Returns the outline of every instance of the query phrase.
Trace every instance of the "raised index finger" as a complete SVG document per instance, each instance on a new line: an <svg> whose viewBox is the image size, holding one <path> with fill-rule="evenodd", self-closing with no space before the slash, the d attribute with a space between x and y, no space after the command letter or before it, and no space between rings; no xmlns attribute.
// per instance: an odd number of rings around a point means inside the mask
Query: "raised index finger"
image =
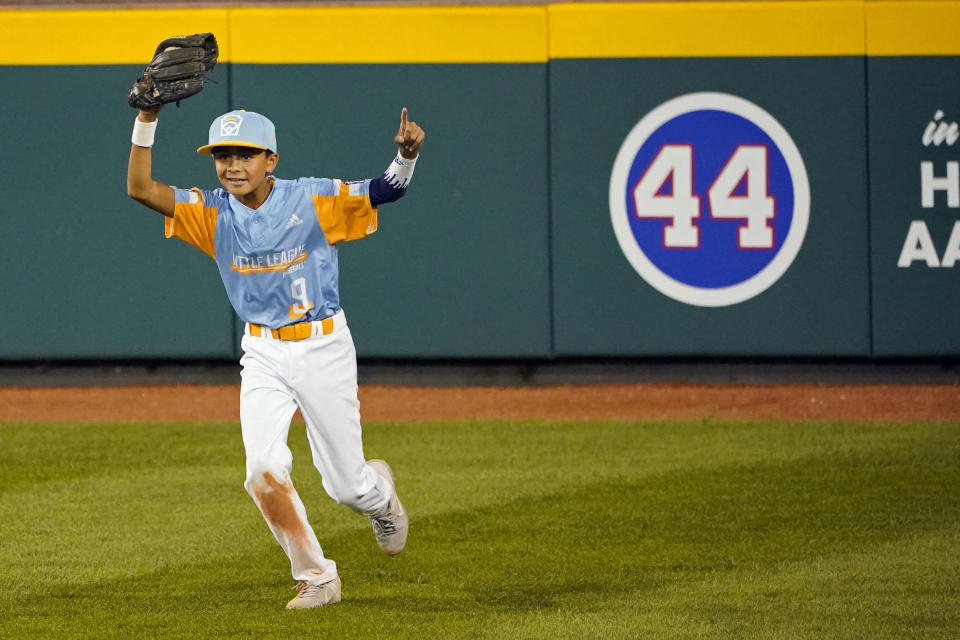
<svg viewBox="0 0 960 640"><path fill-rule="evenodd" d="M401 111L400 132L401 134L405 133L407 127L408 121L407 108L403 107Z"/></svg>

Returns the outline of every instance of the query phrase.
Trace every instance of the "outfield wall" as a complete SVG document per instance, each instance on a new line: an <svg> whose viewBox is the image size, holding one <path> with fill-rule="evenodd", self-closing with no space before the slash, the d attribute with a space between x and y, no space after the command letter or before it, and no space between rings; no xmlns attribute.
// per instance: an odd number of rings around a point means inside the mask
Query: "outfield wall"
<svg viewBox="0 0 960 640"><path fill-rule="evenodd" d="M209 159L195 154L214 115L236 107L267 113L278 126L281 161L277 176L370 177L386 167L401 105L429 132L414 186L402 201L384 208L377 235L341 246L342 295L361 357L541 358L556 356L960 356L955 264L960 255L960 139L960 2L824 2L587 3L505 7L328 7L0 11L0 77L10 90L0 104L0 126L8 143L0 165L7 187L1 210L6 244L0 260L0 359L69 358L235 358L240 330L210 259L184 244L163 238L161 218L126 198L124 180L133 113L124 96L159 40L173 33L214 31L222 47L221 61L204 93L162 113L154 156L155 177L178 186L216 186Z"/></svg>

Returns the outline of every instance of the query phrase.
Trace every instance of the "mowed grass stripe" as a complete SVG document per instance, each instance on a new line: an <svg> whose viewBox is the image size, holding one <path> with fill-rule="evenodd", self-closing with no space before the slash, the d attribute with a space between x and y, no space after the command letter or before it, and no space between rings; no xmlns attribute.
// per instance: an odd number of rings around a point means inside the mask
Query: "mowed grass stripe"
<svg viewBox="0 0 960 640"><path fill-rule="evenodd" d="M413 519L410 547L396 559L379 553L365 521L324 497L300 433L290 439L298 462L294 475L325 549L340 564L346 600L336 607L308 612L282 612L290 581L285 559L242 489L242 451L236 425L0 425L0 638L241 637L545 637L954 637L960 621L955 604L960 587L960 424L897 425L718 422L643 423L526 421L367 425L367 454L391 458Z"/></svg>

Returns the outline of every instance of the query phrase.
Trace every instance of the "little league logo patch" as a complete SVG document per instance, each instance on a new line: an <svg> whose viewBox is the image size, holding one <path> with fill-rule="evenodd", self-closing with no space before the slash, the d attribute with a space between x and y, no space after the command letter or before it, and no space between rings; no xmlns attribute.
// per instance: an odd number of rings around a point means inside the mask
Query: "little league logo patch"
<svg viewBox="0 0 960 640"><path fill-rule="evenodd" d="M239 132L243 117L238 115L230 115L222 118L220 124L220 136L237 136Z"/></svg>
<svg viewBox="0 0 960 640"><path fill-rule="evenodd" d="M609 207L614 231L622 252L641 277L661 293L686 304L708 307L734 305L756 296L776 282L789 268L803 243L809 219L810 197L808 178L801 155L789 134L770 114L756 104L729 94L705 92L683 95L659 105L640 120L628 134L617 155L610 178Z"/></svg>

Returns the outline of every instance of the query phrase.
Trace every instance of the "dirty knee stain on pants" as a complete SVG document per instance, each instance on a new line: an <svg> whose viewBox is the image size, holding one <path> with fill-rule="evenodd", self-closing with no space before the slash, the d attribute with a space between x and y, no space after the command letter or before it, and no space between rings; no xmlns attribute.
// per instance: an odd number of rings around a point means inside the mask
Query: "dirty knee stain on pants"
<svg viewBox="0 0 960 640"><path fill-rule="evenodd" d="M265 518L276 531L282 532L289 538L291 542L301 547L309 546L306 524L297 510L292 497L294 489L289 479L279 479L269 472L261 474L266 486L258 483L253 490L254 498Z"/></svg>

